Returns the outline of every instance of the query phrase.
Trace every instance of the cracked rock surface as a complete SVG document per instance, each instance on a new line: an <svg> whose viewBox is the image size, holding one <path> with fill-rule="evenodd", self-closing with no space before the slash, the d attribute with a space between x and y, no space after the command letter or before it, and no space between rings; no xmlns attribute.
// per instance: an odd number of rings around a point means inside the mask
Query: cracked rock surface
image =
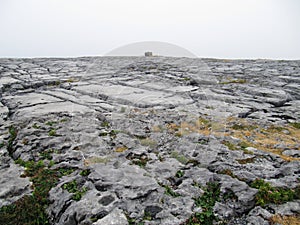
<svg viewBox="0 0 300 225"><path fill-rule="evenodd" d="M206 220L210 224L273 224L282 220L299 220L300 208L300 93L300 61L195 59L162 57L85 57L75 58L0 59L0 173L0 206L3 214L7 206L33 194L37 190L35 175L30 176L25 162L40 163L51 171L61 171L47 194L47 203L44 208L50 224L95 224L114 224L118 225L147 224L152 225L197 224ZM270 185L268 198L260 197L263 190L253 184L262 181ZM272 195L283 190L293 194Z"/></svg>

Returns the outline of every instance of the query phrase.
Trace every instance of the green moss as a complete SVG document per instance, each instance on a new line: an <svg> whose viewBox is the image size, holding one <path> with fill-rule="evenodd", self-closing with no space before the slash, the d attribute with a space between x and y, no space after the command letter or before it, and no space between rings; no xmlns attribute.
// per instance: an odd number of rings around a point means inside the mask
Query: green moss
<svg viewBox="0 0 300 225"><path fill-rule="evenodd" d="M300 199L300 186L298 186L294 189L285 188L277 187L273 187L267 182L266 182L262 179L257 179L252 182L250 186L254 188L258 189L258 193L256 195L256 205L264 206L270 203L278 204L282 204L295 199Z"/></svg>

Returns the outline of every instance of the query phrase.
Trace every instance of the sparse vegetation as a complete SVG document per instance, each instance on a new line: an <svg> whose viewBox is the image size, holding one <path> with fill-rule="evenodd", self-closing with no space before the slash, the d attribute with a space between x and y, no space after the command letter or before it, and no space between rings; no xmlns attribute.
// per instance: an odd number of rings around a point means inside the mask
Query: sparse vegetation
<svg viewBox="0 0 300 225"><path fill-rule="evenodd" d="M167 185L160 185L165 188L165 193L164 191L165 194L175 198L180 196L181 195L173 191L173 189Z"/></svg>
<svg viewBox="0 0 300 225"><path fill-rule="evenodd" d="M230 150L238 150L238 149L237 145L233 144L232 142L226 141L222 141L222 144L226 146L228 146L226 147Z"/></svg>
<svg viewBox="0 0 300 225"><path fill-rule="evenodd" d="M73 200L78 201L80 200L82 196L86 193L87 190L86 187L79 188L79 185L76 180L73 180L73 181L66 183L61 187L66 190L70 193L73 193L72 198Z"/></svg>
<svg viewBox="0 0 300 225"><path fill-rule="evenodd" d="M5 146L5 142L4 141L0 143L0 148L3 148Z"/></svg>
<svg viewBox="0 0 300 225"><path fill-rule="evenodd" d="M175 177L179 178L183 177L185 173L183 172L185 171L179 170L178 170L175 175Z"/></svg>
<svg viewBox="0 0 300 225"><path fill-rule="evenodd" d="M104 121L101 123L101 127L109 128L110 127L110 123L108 121Z"/></svg>
<svg viewBox="0 0 300 225"><path fill-rule="evenodd" d="M89 175L91 173L90 169L84 169L86 170L82 170L80 173L81 176L85 176L85 177Z"/></svg>
<svg viewBox="0 0 300 225"><path fill-rule="evenodd" d="M94 156L96 157L92 157L85 159L84 164L85 165L87 166L92 164L103 163L105 164L109 162L110 160L110 158L106 157L98 157Z"/></svg>
<svg viewBox="0 0 300 225"><path fill-rule="evenodd" d="M247 83L247 80L243 79L230 79L230 80L222 82L219 83L221 84L242 84Z"/></svg>
<svg viewBox="0 0 300 225"><path fill-rule="evenodd" d="M183 164L187 164L189 161L189 159L184 156L185 155L178 153L180 152L174 151L173 151L170 156L170 157L174 158L178 161Z"/></svg>
<svg viewBox="0 0 300 225"><path fill-rule="evenodd" d="M13 143L15 140L17 136L18 131L17 130L14 126L10 126L9 129L9 134L10 134L7 145L7 149L10 156L12 156L13 152L14 152Z"/></svg>
<svg viewBox="0 0 300 225"><path fill-rule="evenodd" d="M300 122L293 122L295 123L290 123L290 125L297 129L300 129Z"/></svg>
<svg viewBox="0 0 300 225"><path fill-rule="evenodd" d="M53 126L54 125L58 123L55 121L47 121L45 124L48 126Z"/></svg>
<svg viewBox="0 0 300 225"><path fill-rule="evenodd" d="M49 136L57 136L56 129L51 129L48 133Z"/></svg>
<svg viewBox="0 0 300 225"><path fill-rule="evenodd" d="M116 152L121 153L127 150L128 148L125 146L119 146L121 147L117 147L115 150Z"/></svg>
<svg viewBox="0 0 300 225"><path fill-rule="evenodd" d="M286 202L291 201L295 199L300 199L300 186L297 186L297 188L293 189L277 187L272 187L269 183L264 181L263 179L257 179L252 182L250 186L259 190L256 196L256 204L262 206L264 206L270 203L278 204L282 204Z"/></svg>
<svg viewBox="0 0 300 225"><path fill-rule="evenodd" d="M52 187L56 186L59 178L63 175L57 170L52 170L45 167L43 161L33 162L35 161L24 161L19 158L15 162L21 166L25 167L24 177L30 177L31 183L32 181L33 193L30 195L26 195L12 204L4 206L0 209L0 224L13 225L19 224L34 225L45 225L50 224L45 210L49 204L48 195L49 192Z"/></svg>
<svg viewBox="0 0 300 225"><path fill-rule="evenodd" d="M277 214L273 216L269 219L270 224L273 225L278 225L276 224L285 225L298 225L300 224L299 220L300 222L300 216L299 214L293 215L288 215L284 216Z"/></svg>
<svg viewBox="0 0 300 225"><path fill-rule="evenodd" d="M144 139L140 139L140 141L141 145L145 146L149 146L151 148L155 148L157 146L157 142L155 140L148 138L142 138Z"/></svg>
<svg viewBox="0 0 300 225"><path fill-rule="evenodd" d="M40 152L41 159L46 159L51 160L53 158L51 154L52 153L54 152L50 149L51 150L45 150L47 151Z"/></svg>
<svg viewBox="0 0 300 225"><path fill-rule="evenodd" d="M213 182L209 183L208 183L206 188L204 188L204 192L205 191L203 195L199 197L194 199L195 203L196 206L202 208L202 212L200 213L195 213L182 225L195 225L199 224L204 225L212 225L218 218L214 215L213 208L216 202L220 200L220 184Z"/></svg>
<svg viewBox="0 0 300 225"><path fill-rule="evenodd" d="M34 123L32 127L35 129L40 129L42 127L40 126L36 123Z"/></svg>
<svg viewBox="0 0 300 225"><path fill-rule="evenodd" d="M255 156L253 157L242 159L237 159L235 160L241 164L254 163L255 161L256 156L255 158Z"/></svg>

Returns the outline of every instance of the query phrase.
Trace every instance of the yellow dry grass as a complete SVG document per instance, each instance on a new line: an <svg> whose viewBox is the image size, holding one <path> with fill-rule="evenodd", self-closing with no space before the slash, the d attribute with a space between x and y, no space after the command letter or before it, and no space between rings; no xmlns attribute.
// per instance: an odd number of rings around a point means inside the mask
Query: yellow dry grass
<svg viewBox="0 0 300 225"><path fill-rule="evenodd" d="M300 215L280 216L282 215L275 215L270 218L270 224L273 225L277 224L286 225L300 225Z"/></svg>

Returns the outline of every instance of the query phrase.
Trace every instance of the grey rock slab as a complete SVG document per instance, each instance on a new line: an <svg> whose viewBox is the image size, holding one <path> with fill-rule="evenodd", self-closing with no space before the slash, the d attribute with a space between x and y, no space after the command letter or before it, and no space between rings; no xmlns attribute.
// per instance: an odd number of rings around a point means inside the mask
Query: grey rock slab
<svg viewBox="0 0 300 225"><path fill-rule="evenodd" d="M4 85L16 83L18 83L21 81L14 78L6 76L4 77L0 77L0 88Z"/></svg>
<svg viewBox="0 0 300 225"><path fill-rule="evenodd" d="M282 152L283 155L295 157L300 158L300 151L298 150L286 150Z"/></svg>
<svg viewBox="0 0 300 225"><path fill-rule="evenodd" d="M234 204L233 202L235 212L241 215L250 209L254 207L255 203L255 196L258 191L256 190L258 189L251 188L245 183L236 179L232 178L228 175L224 175L220 177L221 189L220 188L221 193L225 193L229 191L231 191L237 196L237 200Z"/></svg>
<svg viewBox="0 0 300 225"><path fill-rule="evenodd" d="M173 96L165 92L159 91L150 91L142 89L125 86L117 85L89 85L85 86L75 87L75 89L91 95L95 95L104 96L109 99L115 100L119 100L123 104L129 104L142 107L147 107L159 105L168 106L174 106L188 104L192 103L194 101L191 99L186 97L184 98L180 96Z"/></svg>
<svg viewBox="0 0 300 225"><path fill-rule="evenodd" d="M155 179L151 177L145 175L146 171L140 168L139 166L123 164L119 167L114 167L114 165L109 164L105 165L101 164L95 164L91 167L95 170L89 176L90 179L94 181L101 181L102 183L112 187L112 191L113 190L118 193L118 195L126 199L132 199L139 198L148 194L160 188Z"/></svg>
<svg viewBox="0 0 300 225"><path fill-rule="evenodd" d="M277 205L275 205L270 206L274 209L276 214L285 215L290 215L299 214L300 212L300 200L295 200L297 201L288 202L284 204L276 206Z"/></svg>
<svg viewBox="0 0 300 225"><path fill-rule="evenodd" d="M102 219L99 220L92 224L95 225L127 225L129 224L125 215L123 211L117 208L116 207L113 211Z"/></svg>
<svg viewBox="0 0 300 225"><path fill-rule="evenodd" d="M26 93L28 94L17 95L11 96L7 96L3 98L7 101L8 101L8 106L9 104L10 108L23 108L33 106L40 104L53 103L58 102L62 102L62 100L58 98L53 97L46 94L36 93Z"/></svg>
<svg viewBox="0 0 300 225"><path fill-rule="evenodd" d="M88 107L80 105L70 102L55 102L57 103L52 103L35 105L31 107L22 108L17 110L13 116L15 118L24 118L37 117L45 115L52 113L67 113L71 115L82 114L88 113L90 112L94 112L94 110L93 110Z"/></svg>
<svg viewBox="0 0 300 225"><path fill-rule="evenodd" d="M0 101L0 118L1 120L6 119L7 119L7 118L9 111L8 107L3 105Z"/></svg>
<svg viewBox="0 0 300 225"><path fill-rule="evenodd" d="M10 163L9 166L4 168L0 169L0 175L1 173L0 180L0 207L14 202L19 199L26 194L29 194L31 191L30 187L31 183L30 184L29 178L22 178L20 177L23 172L23 168L22 168L18 166L14 163Z"/></svg>

